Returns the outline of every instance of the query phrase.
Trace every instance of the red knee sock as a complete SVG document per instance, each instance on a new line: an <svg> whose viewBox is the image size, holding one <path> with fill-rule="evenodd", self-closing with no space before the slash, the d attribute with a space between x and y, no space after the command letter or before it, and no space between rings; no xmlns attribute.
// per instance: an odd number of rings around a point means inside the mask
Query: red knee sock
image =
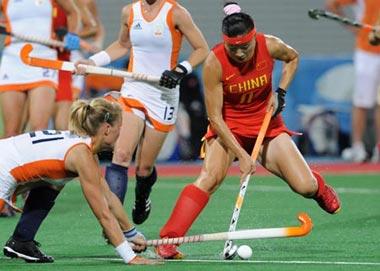
<svg viewBox="0 0 380 271"><path fill-rule="evenodd" d="M318 172L314 171L312 171L313 174L317 181L318 187L318 189L315 195L314 194L314 198L319 198L323 193L325 189L325 183L324 179Z"/></svg>
<svg viewBox="0 0 380 271"><path fill-rule="evenodd" d="M160 237L177 237L184 236L195 220L201 212L206 205L209 199L209 194L192 184L185 187L181 193L177 201L174 209L169 219L160 232Z"/></svg>

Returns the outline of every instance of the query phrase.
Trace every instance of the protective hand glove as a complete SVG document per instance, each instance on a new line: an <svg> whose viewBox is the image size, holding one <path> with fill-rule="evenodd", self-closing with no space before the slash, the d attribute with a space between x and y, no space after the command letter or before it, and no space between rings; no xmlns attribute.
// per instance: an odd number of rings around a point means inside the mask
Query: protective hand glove
<svg viewBox="0 0 380 271"><path fill-rule="evenodd" d="M375 46L380 45L380 27L376 27L373 31L370 32L369 37L369 41L371 45Z"/></svg>
<svg viewBox="0 0 380 271"><path fill-rule="evenodd" d="M273 117L277 116L280 113L284 110L286 104L285 103L285 98L286 92L284 89L280 88L279 87L276 91L275 96L274 110Z"/></svg>
<svg viewBox="0 0 380 271"><path fill-rule="evenodd" d="M64 37L64 41L63 39L65 49L70 50L79 50L80 48L80 40L79 36L73 33L68 32Z"/></svg>
<svg viewBox="0 0 380 271"><path fill-rule="evenodd" d="M185 66L181 65L183 64L178 64L175 69L168 71L170 70L165 70L162 74L159 83L159 85L170 89L175 88L180 82L188 73L188 71ZM176 69L180 69L181 71L182 72L177 71Z"/></svg>
<svg viewBox="0 0 380 271"><path fill-rule="evenodd" d="M144 235L141 232L137 231L135 227L133 227L133 228L127 231L124 231L123 233L125 237L128 242L132 243L132 247L135 252L142 252L146 250L146 239Z"/></svg>

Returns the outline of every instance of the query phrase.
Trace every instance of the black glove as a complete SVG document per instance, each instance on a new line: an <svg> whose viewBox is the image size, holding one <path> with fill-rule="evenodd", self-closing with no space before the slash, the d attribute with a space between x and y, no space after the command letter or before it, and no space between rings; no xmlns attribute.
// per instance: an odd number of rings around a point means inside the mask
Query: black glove
<svg viewBox="0 0 380 271"><path fill-rule="evenodd" d="M175 69L168 71L170 70L165 70L162 74L159 83L159 85L170 89L175 88L180 82L187 74L188 72L186 68L183 65L179 64L178 64ZM182 72L175 71L178 67Z"/></svg>
<svg viewBox="0 0 380 271"><path fill-rule="evenodd" d="M284 89L280 88L279 87L276 91L275 96L276 94L275 100L276 98L274 112L273 117L277 116L280 113L284 110L285 106L285 98L286 92Z"/></svg>

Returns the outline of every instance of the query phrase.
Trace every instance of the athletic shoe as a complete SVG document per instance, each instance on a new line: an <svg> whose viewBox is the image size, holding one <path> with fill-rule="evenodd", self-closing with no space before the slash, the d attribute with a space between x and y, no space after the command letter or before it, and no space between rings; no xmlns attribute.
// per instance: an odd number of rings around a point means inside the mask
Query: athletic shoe
<svg viewBox="0 0 380 271"><path fill-rule="evenodd" d="M315 199L321 208L327 212L331 214L335 214L339 212L341 204L338 196L334 189L330 186L326 184L323 192L319 197Z"/></svg>
<svg viewBox="0 0 380 271"><path fill-rule="evenodd" d="M50 263L54 262L54 258L44 254L38 247L42 246L35 240L23 242L22 241L18 241L11 237L7 242L4 247L3 252L5 256L12 258L20 258L24 260L29 263Z"/></svg>
<svg viewBox="0 0 380 271"><path fill-rule="evenodd" d="M356 144L352 146L352 147L344 149L342 152L342 158L347 161L358 162L363 162L365 161L367 157L367 153L365 149L363 144Z"/></svg>
<svg viewBox="0 0 380 271"><path fill-rule="evenodd" d="M374 147L372 156L371 161L371 162L375 163L379 163L380 161L380 143L378 144Z"/></svg>
<svg viewBox="0 0 380 271"><path fill-rule="evenodd" d="M136 224L142 224L148 217L150 213L151 209L151 202L149 198L140 198L135 200L135 203L133 208L132 213L133 222Z"/></svg>
<svg viewBox="0 0 380 271"><path fill-rule="evenodd" d="M178 250L176 245L168 244L170 245L162 245L155 247L156 254L159 256L164 259L182 259L184 258L184 254Z"/></svg>

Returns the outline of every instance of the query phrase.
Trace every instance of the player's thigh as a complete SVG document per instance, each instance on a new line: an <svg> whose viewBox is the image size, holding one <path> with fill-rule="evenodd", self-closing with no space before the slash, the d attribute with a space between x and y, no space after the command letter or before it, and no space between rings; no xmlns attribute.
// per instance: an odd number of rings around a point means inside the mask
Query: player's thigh
<svg viewBox="0 0 380 271"><path fill-rule="evenodd" d="M135 150L141 138L145 128L145 120L144 120L138 116L131 112L122 112L122 124L119 137L115 145L113 158L113 162L125 166L129 166L133 156Z"/></svg>
<svg viewBox="0 0 380 271"><path fill-rule="evenodd" d="M280 177L287 182L292 189L298 193L306 196L314 194L316 189L316 182L309 167L293 141L289 135L285 133L283 133L278 136L264 143L263 149L261 155L261 162L264 167L274 174Z"/></svg>
<svg viewBox="0 0 380 271"><path fill-rule="evenodd" d="M4 124L4 130L5 136L12 136L16 134L20 133L20 130L23 113L26 104L27 96L26 92L12 91L6 91L1 93L1 107Z"/></svg>
<svg viewBox="0 0 380 271"><path fill-rule="evenodd" d="M215 192L220 185L223 181L227 173L229 168L233 161L235 157L233 153L223 144L219 138L208 140L205 144L205 156L202 167L201 172L199 176L195 182L195 185L205 191L211 193Z"/></svg>
<svg viewBox="0 0 380 271"><path fill-rule="evenodd" d="M32 130L38 130L47 128L49 119L50 119L53 113L55 104L55 98L56 94L54 89L50 87L45 86L41 86L30 90L28 93L29 99L29 119Z"/></svg>
<svg viewBox="0 0 380 271"><path fill-rule="evenodd" d="M139 145L136 155L136 168L138 176L147 176L150 174L159 153L164 143L168 133L157 130L148 126L146 126L143 137Z"/></svg>

